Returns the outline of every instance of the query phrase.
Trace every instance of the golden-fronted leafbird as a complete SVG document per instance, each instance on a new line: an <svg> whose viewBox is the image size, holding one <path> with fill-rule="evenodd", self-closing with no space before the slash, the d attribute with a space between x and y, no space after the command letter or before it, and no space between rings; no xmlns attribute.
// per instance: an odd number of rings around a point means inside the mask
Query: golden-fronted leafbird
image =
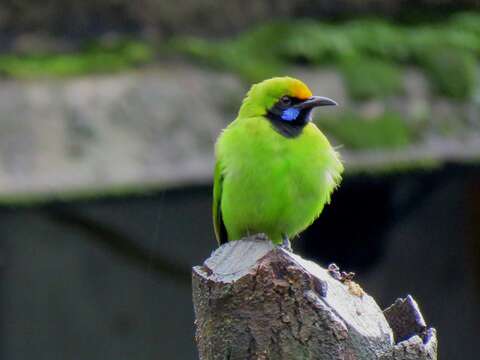
<svg viewBox="0 0 480 360"><path fill-rule="evenodd" d="M258 233L264 233L276 244L283 244L289 247L289 239L303 231L320 215L332 192L340 182L343 169L338 153L334 150L325 136L310 120L314 107L336 105L334 101L326 97L314 96L306 85L299 80L288 77L276 77L253 85L243 101L236 119L223 130L216 143L216 162L214 174L213 218L216 237L220 244Z"/></svg>

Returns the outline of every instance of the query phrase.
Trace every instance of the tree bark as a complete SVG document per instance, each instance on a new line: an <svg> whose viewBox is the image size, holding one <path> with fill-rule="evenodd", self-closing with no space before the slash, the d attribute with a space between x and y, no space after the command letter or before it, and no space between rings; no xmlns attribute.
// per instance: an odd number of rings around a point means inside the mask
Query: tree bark
<svg viewBox="0 0 480 360"><path fill-rule="evenodd" d="M379 306L348 275L333 268L325 269L267 241L264 236L256 236L228 243L219 248L202 265L193 268L193 297L196 319L196 339L201 360L290 359L334 359L355 360L380 359L411 360L436 359L437 343L435 330L427 328L413 298L399 299L383 313Z"/></svg>

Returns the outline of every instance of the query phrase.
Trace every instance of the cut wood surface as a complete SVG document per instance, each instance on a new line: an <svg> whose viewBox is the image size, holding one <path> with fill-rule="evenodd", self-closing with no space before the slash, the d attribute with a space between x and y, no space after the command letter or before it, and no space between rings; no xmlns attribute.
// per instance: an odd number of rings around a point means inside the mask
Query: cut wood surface
<svg viewBox="0 0 480 360"><path fill-rule="evenodd" d="M196 319L196 337L200 360L229 359L343 359L347 360L374 359L418 360L425 359L436 359L437 340L435 330L427 328L413 298L399 299L384 314L372 297L365 293L358 284L334 268L325 269L282 248L275 246L263 236L258 235L252 237L228 243L219 248L200 266L193 267L193 297Z"/></svg>

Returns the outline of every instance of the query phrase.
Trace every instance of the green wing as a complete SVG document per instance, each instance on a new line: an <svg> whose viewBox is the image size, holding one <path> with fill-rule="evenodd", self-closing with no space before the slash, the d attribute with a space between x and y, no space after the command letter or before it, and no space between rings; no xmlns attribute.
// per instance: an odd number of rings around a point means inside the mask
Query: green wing
<svg viewBox="0 0 480 360"><path fill-rule="evenodd" d="M223 220L221 210L221 203L223 183L223 176L220 162L218 159L215 165L214 176L213 203L213 207L212 209L215 234L217 240L220 246L228 241L228 237L226 229Z"/></svg>

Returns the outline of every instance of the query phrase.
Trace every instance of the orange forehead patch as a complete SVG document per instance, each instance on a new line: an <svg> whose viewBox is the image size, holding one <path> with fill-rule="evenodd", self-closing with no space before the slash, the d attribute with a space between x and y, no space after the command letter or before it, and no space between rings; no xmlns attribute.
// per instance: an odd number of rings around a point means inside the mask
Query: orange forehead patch
<svg viewBox="0 0 480 360"><path fill-rule="evenodd" d="M302 82L298 80L294 82L294 83L291 90L292 91L291 95L301 100L304 100L309 98L313 95L310 89Z"/></svg>

